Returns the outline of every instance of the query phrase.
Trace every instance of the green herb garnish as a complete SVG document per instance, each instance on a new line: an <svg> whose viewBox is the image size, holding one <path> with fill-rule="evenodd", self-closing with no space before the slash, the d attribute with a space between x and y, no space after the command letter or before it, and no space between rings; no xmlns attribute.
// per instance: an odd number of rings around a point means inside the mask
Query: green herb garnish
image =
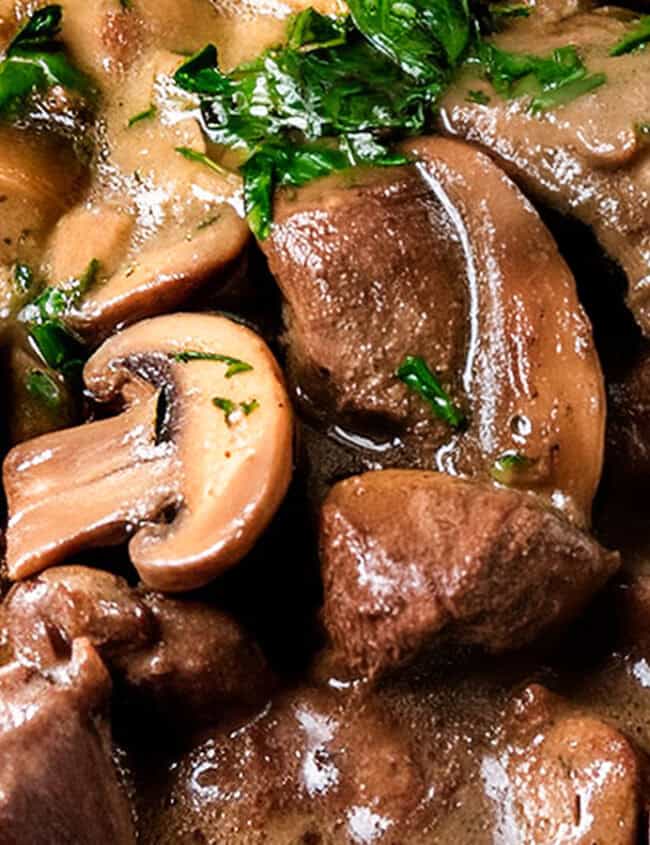
<svg viewBox="0 0 650 845"><path fill-rule="evenodd" d="M491 98L483 91L478 89L471 89L467 91L466 101L482 105L486 105L490 103Z"/></svg>
<svg viewBox="0 0 650 845"><path fill-rule="evenodd" d="M236 409L235 403L231 400L221 397L214 397L212 400L213 405L223 411L226 422L229 427L231 425L230 416Z"/></svg>
<svg viewBox="0 0 650 845"><path fill-rule="evenodd" d="M178 147L174 149L187 160L204 165L221 175L229 175L230 171L223 167L203 153L188 147Z"/></svg>
<svg viewBox="0 0 650 845"><path fill-rule="evenodd" d="M101 265L97 259L92 259L87 267L78 279L73 280L66 286L48 286L29 304L21 312L20 318L29 325L29 332L43 359L50 367L63 373L66 377L77 378L83 365L86 356L83 344L65 323L65 318L79 303L82 297L94 284Z"/></svg>
<svg viewBox="0 0 650 845"><path fill-rule="evenodd" d="M17 291L22 294L28 293L32 287L34 282L34 275L32 269L27 264L21 263L17 263L14 267L14 283Z"/></svg>
<svg viewBox="0 0 650 845"><path fill-rule="evenodd" d="M530 110L534 112L539 112L567 102L590 91L604 83L605 75L601 73L589 75L574 46L563 47L553 51L549 56L543 57L504 51L484 41L479 48L478 56L483 72L500 95L508 99L525 96L531 96Z"/></svg>
<svg viewBox="0 0 650 845"><path fill-rule="evenodd" d="M511 486L515 485L522 472L530 468L532 461L527 457L519 453L513 452L506 452L497 458L490 470L491 477L497 482L507 486Z"/></svg>
<svg viewBox="0 0 650 845"><path fill-rule="evenodd" d="M223 411L227 425L231 427L232 423L231 417L238 409L242 411L245 416L248 416L258 408L260 403L254 398L248 401L240 402L238 405L231 400L223 397L214 397L212 400L213 405Z"/></svg>
<svg viewBox="0 0 650 845"><path fill-rule="evenodd" d="M226 378L230 378L237 374L253 370L252 365L239 359L217 353L210 353L193 350L186 350L179 353L175 353L171 355L173 360L180 363L188 363L194 361L213 361L227 364L227 369L225 375Z"/></svg>
<svg viewBox="0 0 650 845"><path fill-rule="evenodd" d="M429 403L435 415L454 428L460 428L465 425L466 419L464 414L459 407L455 405L436 377L429 368L422 357L407 355L396 372L396 376L407 385L409 389L418 394Z"/></svg>
<svg viewBox="0 0 650 845"><path fill-rule="evenodd" d="M59 85L89 95L92 90L88 79L70 63L62 43L58 40L61 24L62 10L60 5L48 5L35 12L18 32L10 43L0 64L0 117L13 116L20 112L28 97L38 91L43 91L55 85Z"/></svg>
<svg viewBox="0 0 650 845"><path fill-rule="evenodd" d="M216 48L210 45L187 61L175 74L175 81L184 89L199 95L204 128L212 142L244 150L248 156L242 168L245 186L245 204L250 227L260 239L266 237L271 225L273 189L281 185L298 187L317 177L360 164L388 165L405 164L406 158L390 150L390 139L424 132L429 108L440 93L440 86L419 85L366 41L348 19L344 25L310 10L296 17L288 36L290 47L270 50L251 63L244 64L227 75L218 70Z"/></svg>
<svg viewBox="0 0 650 845"><path fill-rule="evenodd" d="M240 406L245 415L248 416L260 407L260 402L255 398L250 399L252 400L241 402Z"/></svg>
<svg viewBox="0 0 650 845"><path fill-rule="evenodd" d="M59 408L63 399L60 387L52 377L47 373L41 370L33 369L28 374L25 381L25 386L29 394L40 401L49 408L54 410Z"/></svg>
<svg viewBox="0 0 650 845"><path fill-rule="evenodd" d="M531 15L531 8L527 5L523 3L505 3L497 2L489 5L489 13L496 19L502 18L527 17Z"/></svg>
<svg viewBox="0 0 650 845"><path fill-rule="evenodd" d="M613 57L617 57L630 52L646 44L650 39L650 15L639 18L635 25L609 50L609 55Z"/></svg>
<svg viewBox="0 0 650 845"><path fill-rule="evenodd" d="M198 97L203 128L212 142L243 151L244 200L249 225L259 239L267 237L272 223L272 195L278 186L298 187L315 178L358 165L388 166L408 163L405 157L394 151L394 142L431 131L436 104L465 64L472 63L503 97L530 96L533 112L563 103L602 84L603 75L589 76L574 47L562 47L547 58L501 51L484 40L483 31L490 31L495 18L528 13L524 4L503 6L492 14L485 4L472 13L466 0L349 0L350 15L330 18L309 8L295 16L290 24L285 46L267 50L254 60L225 73L219 69L217 50L210 44L183 63L173 76L177 85ZM180 148L186 157L215 165L201 153Z"/></svg>
<svg viewBox="0 0 650 845"><path fill-rule="evenodd" d="M157 112L156 106L152 104L146 109L132 116L128 121L128 129L139 123L145 121L152 119L156 116Z"/></svg>

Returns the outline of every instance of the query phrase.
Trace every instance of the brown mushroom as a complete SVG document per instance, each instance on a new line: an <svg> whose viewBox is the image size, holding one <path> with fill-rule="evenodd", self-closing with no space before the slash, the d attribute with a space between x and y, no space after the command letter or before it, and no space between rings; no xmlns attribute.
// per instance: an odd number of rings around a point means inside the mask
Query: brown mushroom
<svg viewBox="0 0 650 845"><path fill-rule="evenodd" d="M120 96L110 102L104 112L107 160L103 169L96 174L83 207L74 209L60 221L48 249L49 276L54 284L80 275L93 257L101 263L98 279L67 319L76 331L95 343L117 327L176 309L204 283L217 280L245 249L251 234L240 212L241 178L210 162L207 144L194 111L168 93L171 76L181 61L176 53L160 50L149 53L137 72L120 81ZM152 116L132 123L133 116L142 111L142 103L151 103Z"/></svg>
<svg viewBox="0 0 650 845"><path fill-rule="evenodd" d="M86 388L99 403L122 398L126 409L118 416L37 438L11 450L4 464L4 481L10 516L7 534L7 560L10 577L19 580L89 546L120 542L132 534L129 546L131 558L146 585L173 592L203 585L245 555L273 516L288 486L292 465L292 415L279 368L266 344L250 330L223 317L200 314L176 314L141 322L112 337L93 355L83 371Z"/></svg>
<svg viewBox="0 0 650 845"><path fill-rule="evenodd" d="M37 246L59 216L65 212L81 182L83 170L70 148L56 138L37 136L4 125L0 130L0 264L12 263L18 256L22 261L32 257L30 247Z"/></svg>
<svg viewBox="0 0 650 845"><path fill-rule="evenodd" d="M408 447L382 458L382 466L411 464L479 478L492 477L511 486L531 488L580 524L589 524L592 500L602 472L605 410L603 379L588 321L577 298L574 279L546 228L526 198L487 156L460 142L426 137L407 144L404 150L417 161L413 166L379 171L362 171L337 182L322 181L278 197L273 233L263 246L287 302L290 367L302 392L319 407L326 406L347 430L360 431L372 420L372 432L395 432ZM408 355L422 357L469 421L464 431L435 418L429 405L402 385L395 372ZM513 471L504 473L503 458Z"/></svg>

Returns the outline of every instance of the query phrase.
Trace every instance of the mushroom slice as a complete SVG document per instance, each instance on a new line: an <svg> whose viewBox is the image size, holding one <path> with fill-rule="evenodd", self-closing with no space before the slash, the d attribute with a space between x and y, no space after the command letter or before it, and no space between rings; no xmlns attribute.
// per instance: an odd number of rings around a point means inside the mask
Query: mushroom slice
<svg viewBox="0 0 650 845"><path fill-rule="evenodd" d="M345 430L388 441L396 433L405 447L382 454L382 466L408 464L476 478L490 478L503 485L531 489L580 524L589 525L591 503L601 475L605 412L603 380L589 322L578 301L574 279L537 213L517 188L489 158L468 145L442 138L419 138L402 148L417 161L411 166L380 171L367 170L278 194L272 236L262 244L286 300L290 371L304 396L317 407L325 407ZM409 390L397 375L410 360L407 384L422 387L434 373L448 400L442 414L416 390Z"/></svg>
<svg viewBox="0 0 650 845"><path fill-rule="evenodd" d="M0 246L0 264L11 264L18 256L22 261L33 260L42 241L59 216L65 212L83 181L83 168L75 158L73 152L65 143L54 138L33 137L24 131L4 126L0 130L0 211L2 215Z"/></svg>
<svg viewBox="0 0 650 845"><path fill-rule="evenodd" d="M37 438L11 450L4 464L4 481L10 516L7 534L7 560L10 577L20 580L84 548L120 542L133 532L129 553L145 584L169 592L191 589L206 583L246 554L269 522L287 490L292 468L292 414L279 368L266 344L248 329L217 315L177 314L141 322L109 339L90 359L84 371L85 386L99 403L122 398L126 408L119 416Z"/></svg>

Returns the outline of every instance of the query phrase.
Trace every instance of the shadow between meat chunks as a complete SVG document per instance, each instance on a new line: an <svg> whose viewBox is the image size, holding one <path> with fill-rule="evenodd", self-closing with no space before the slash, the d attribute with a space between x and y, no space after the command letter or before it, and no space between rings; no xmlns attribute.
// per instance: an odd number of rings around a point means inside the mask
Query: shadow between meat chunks
<svg viewBox="0 0 650 845"><path fill-rule="evenodd" d="M155 712L163 718L188 718L187 729L196 730L200 725L217 721L232 711L259 703L273 686L273 678L259 649L234 620L225 612L198 601L177 600L129 587L123 579L108 573L79 566L66 566L47 570L39 576L16 586L8 595L2 609L2 621L7 633L8 644L17 660L23 665L45 671L79 638L87 639L98 652L117 680L126 690L130 701L140 706L143 712Z"/></svg>
<svg viewBox="0 0 650 845"><path fill-rule="evenodd" d="M619 558L526 492L494 489L487 485L416 470L383 470L347 479L334 487L324 503L321 520L321 553L325 591L324 622L337 650L353 671L376 675L416 656L425 648L449 642L479 646L492 653L525 646L542 632L557 628L574 616L618 568Z"/></svg>
<svg viewBox="0 0 650 845"><path fill-rule="evenodd" d="M381 465L405 464L487 479L503 454L516 454L526 467L509 483L533 489L579 524L589 524L591 502L601 474L605 408L602 378L589 324L578 302L573 277L532 206L489 158L464 144L434 137L411 142L403 148L418 164L380 172L359 170L278 195L272 236L262 244L287 303L289 365L300 392L347 428L360 430L371 420L375 429L397 434L408 448L380 459ZM422 357L453 401L469 418L466 431L454 430L396 377L396 371L407 355Z"/></svg>
<svg viewBox="0 0 650 845"><path fill-rule="evenodd" d="M109 676L99 657L87 640L79 639L73 645L70 659L53 664L46 674L13 661L0 668L0 845L134 845L136 840L130 807L119 783L113 762L109 726L105 715L111 688Z"/></svg>
<svg viewBox="0 0 650 845"><path fill-rule="evenodd" d="M621 374L611 380L608 386L608 398L607 453L608 465L617 482L624 484L641 484L650 482L650 347L646 343L634 365Z"/></svg>
<svg viewBox="0 0 650 845"><path fill-rule="evenodd" d="M638 753L626 737L605 721L575 709L543 688L534 684L525 689L513 703L505 717L496 752L485 755L481 769L486 791L494 803L495 833L493 841L499 845L514 843L530 845L632 845L645 839L638 839L641 807L642 765Z"/></svg>
<svg viewBox="0 0 650 845"><path fill-rule="evenodd" d="M509 102L498 97L488 84L472 79L460 80L442 101L439 123L441 130L479 145L495 157L520 186L533 197L592 226L603 248L622 265L629 279L628 303L644 333L650 332L650 169L648 148L636 126L645 123L650 105L647 83L650 66L650 53L644 49L613 58L608 53L629 27L628 16L612 7L604 10L574 16L555 23L534 14L493 39L498 48L547 56L553 49L570 44L576 46L590 73L604 72L607 76L605 84L565 105L541 114L531 114L527 97ZM483 106L466 101L468 88L481 88L491 99Z"/></svg>

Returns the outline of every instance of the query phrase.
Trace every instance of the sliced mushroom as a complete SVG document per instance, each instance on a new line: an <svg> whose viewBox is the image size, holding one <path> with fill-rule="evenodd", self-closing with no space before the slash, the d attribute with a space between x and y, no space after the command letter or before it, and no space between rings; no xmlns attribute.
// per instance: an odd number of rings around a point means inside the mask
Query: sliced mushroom
<svg viewBox="0 0 650 845"><path fill-rule="evenodd" d="M207 582L246 555L279 506L289 483L292 466L292 415L279 368L265 343L247 328L217 315L177 314L141 322L111 338L91 358L83 371L86 388L99 403L122 398L126 409L118 416L41 437L12 449L4 463L4 481L10 516L7 534L7 560L10 577L19 580L89 546L120 542L133 533L129 546L131 558L145 583L157 589L175 591L191 589Z"/></svg>
<svg viewBox="0 0 650 845"><path fill-rule="evenodd" d="M592 74L603 73L607 81L587 94L541 114L531 113L529 97L508 101L495 94L489 84L460 82L451 88L440 105L439 126L442 132L464 139L488 151L532 197L589 225L605 250L619 262L629 278L628 304L645 335L650 333L650 168L646 140L642 131L648 111L647 78L650 71L650 52L638 49L615 57L609 53L629 29L629 18L615 6L605 6L585 14L576 14L558 23L536 10L534 14L494 37L496 48L525 54L548 55L560 45L574 44ZM486 103L469 102L466 89L478 87L490 98ZM600 285L603 279L596 273L591 281Z"/></svg>
<svg viewBox="0 0 650 845"><path fill-rule="evenodd" d="M39 136L6 126L0 127L0 264L9 264L18 259L24 261L33 258L34 247L38 246L50 228L72 203L76 191L83 181L83 169L68 146L55 138Z"/></svg>
<svg viewBox="0 0 650 845"><path fill-rule="evenodd" d="M348 174L334 186L329 180L277 197L275 229L263 247L287 302L291 368L302 394L328 409L349 430L362 432L372 419L374 432L397 434L408 448L382 452L381 465L412 465L476 477L493 477L512 486L533 489L580 524L589 524L592 499L600 478L603 452L605 407L602 375L588 321L579 303L572 275L537 213L509 179L487 157L462 143L436 138L410 142L404 149L417 161L412 167ZM395 372L407 356L421 356L468 419L467 430L454 429L434 416L430 405L402 385ZM502 472L503 458L513 471Z"/></svg>
<svg viewBox="0 0 650 845"><path fill-rule="evenodd" d="M95 344L117 327L176 309L201 285L216 280L245 249L251 234L240 212L241 178L209 162L207 145L192 102L172 85L171 77L181 61L177 53L150 49L142 58L136 71L120 81L119 96L109 96L103 113L104 129L101 140L101 167L97 168L83 207L74 209L61 220L49 245L48 262L53 284L78 275L93 257L101 262L99 278L68 318L73 328ZM88 228L93 234L78 237Z"/></svg>

